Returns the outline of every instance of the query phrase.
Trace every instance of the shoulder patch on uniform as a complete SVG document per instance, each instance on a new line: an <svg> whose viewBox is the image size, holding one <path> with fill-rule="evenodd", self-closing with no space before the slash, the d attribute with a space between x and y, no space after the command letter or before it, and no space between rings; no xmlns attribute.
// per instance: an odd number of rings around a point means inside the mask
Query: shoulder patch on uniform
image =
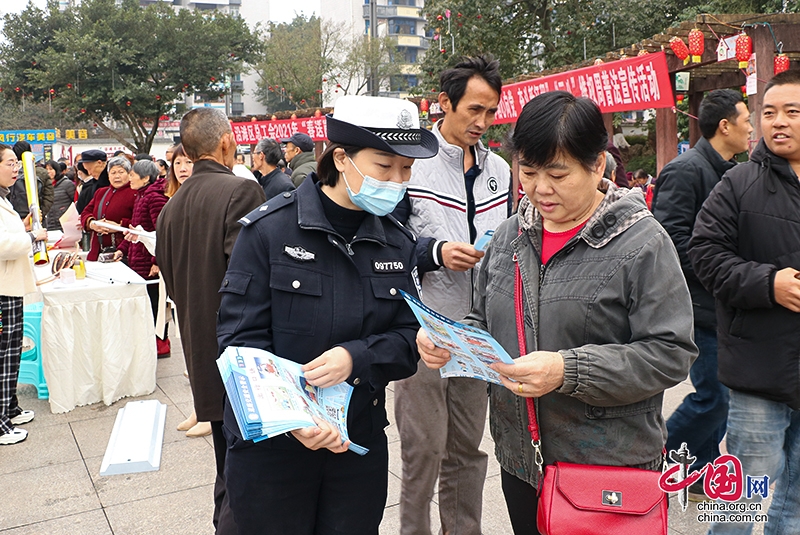
<svg viewBox="0 0 800 535"><path fill-rule="evenodd" d="M257 208L241 218L238 222L244 226L247 226L257 221L265 216L293 203L296 197L294 192L285 192L290 194L288 196L284 194L269 200Z"/></svg>
<svg viewBox="0 0 800 535"><path fill-rule="evenodd" d="M386 216L389 220L407 236L412 242L416 242L417 239L415 234L401 223L395 217L390 214Z"/></svg>

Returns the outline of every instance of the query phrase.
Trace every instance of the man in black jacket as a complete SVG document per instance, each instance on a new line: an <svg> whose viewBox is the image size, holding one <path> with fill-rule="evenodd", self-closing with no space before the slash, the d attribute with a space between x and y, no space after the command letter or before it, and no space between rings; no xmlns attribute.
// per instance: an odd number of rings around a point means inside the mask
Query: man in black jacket
<svg viewBox="0 0 800 535"><path fill-rule="evenodd" d="M689 247L689 255L697 277L715 297L718 325L719 380L731 389L726 449L741 460L741 477L752 476L759 484L744 480L744 488L766 498L771 483L775 484L765 535L800 534L800 480L796 476L800 460L800 278L800 184L800 70L778 74L766 86L763 96L761 123L763 138L751 155L751 161L726 172L699 212ZM714 523L709 533L750 533L752 524Z"/></svg>
<svg viewBox="0 0 800 535"><path fill-rule="evenodd" d="M690 375L695 391L686 397L667 422L668 438L666 445L667 450L678 450L684 441L696 459L693 468L701 468L719 456L719 444L725 434L728 409L728 390L717 380L717 342L714 298L702 285L694 273L687 254L688 245L697 215L707 197L726 171L735 166L734 155L747 150L751 131L750 114L740 93L724 89L710 92L702 102L699 112L699 125L703 136L694 147L671 161L662 169L656 184L652 209L654 215L669 233L678 252L685 277L692 296L695 325L695 340L700 352L690 371ZM692 499L703 499L702 482L698 481L690 489Z"/></svg>
<svg viewBox="0 0 800 535"><path fill-rule="evenodd" d="M280 144L274 140L267 138L263 138L257 144L253 151L252 157L253 165L253 173L256 178L263 189L267 200L284 192L294 190L295 188L290 178L281 171L277 166L282 156Z"/></svg>

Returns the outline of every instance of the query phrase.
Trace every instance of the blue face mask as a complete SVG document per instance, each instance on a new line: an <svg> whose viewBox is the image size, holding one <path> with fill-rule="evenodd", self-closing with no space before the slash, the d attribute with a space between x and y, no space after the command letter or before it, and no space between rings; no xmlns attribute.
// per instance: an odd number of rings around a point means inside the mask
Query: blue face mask
<svg viewBox="0 0 800 535"><path fill-rule="evenodd" d="M357 206L365 211L377 216L384 216L390 213L402 199L405 194L407 187L407 182L400 184L388 181L380 181L372 177L364 175L358 168L352 160L348 157L352 165L363 178L362 184L358 193L353 193L343 171L342 173L350 200Z"/></svg>

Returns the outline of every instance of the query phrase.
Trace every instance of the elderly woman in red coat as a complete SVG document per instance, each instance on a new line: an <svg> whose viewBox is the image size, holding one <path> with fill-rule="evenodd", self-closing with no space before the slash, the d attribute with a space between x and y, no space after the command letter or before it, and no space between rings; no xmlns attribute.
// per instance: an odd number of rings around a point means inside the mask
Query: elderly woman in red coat
<svg viewBox="0 0 800 535"><path fill-rule="evenodd" d="M99 253L107 250L112 253L123 243L124 237L121 232L115 232L98 225L97 221L103 221L127 228L131 222L135 195L135 191L130 188L130 182L129 173L131 169L130 161L122 155L109 160L107 168L110 186L98 189L90 202L81 213L81 222L83 229L91 233L91 245L87 260L92 261L98 260Z"/></svg>
<svg viewBox="0 0 800 535"><path fill-rule="evenodd" d="M168 199L164 192L166 180L158 177L160 170L154 162L146 160L142 160L135 163L130 173L130 188L136 193L130 225L133 229L140 225L144 231L155 232L157 219ZM115 254L115 261L127 256L127 263L130 268L145 279L157 279L159 272L155 256L151 255L143 244L137 240L134 234L126 233L124 241L119 245ZM157 284L149 284L147 288L153 311L153 317L157 318L159 292ZM162 339L157 337L158 357L170 357L170 345L165 333Z"/></svg>

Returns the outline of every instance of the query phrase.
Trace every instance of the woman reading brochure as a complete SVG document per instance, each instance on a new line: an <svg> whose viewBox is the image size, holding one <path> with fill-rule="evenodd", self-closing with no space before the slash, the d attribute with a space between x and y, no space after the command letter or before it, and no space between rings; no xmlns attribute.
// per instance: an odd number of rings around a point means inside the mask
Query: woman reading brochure
<svg viewBox="0 0 800 535"><path fill-rule="evenodd" d="M411 376L417 369L415 338L418 325L400 290L416 295L413 236L388 215L403 197L415 158L432 158L438 150L433 134L419 127L417 107L407 101L379 97L341 96L327 122L328 147L318 160L318 172L296 190L270 200L245 218L223 283L218 329L220 351L230 346L259 348L304 365L305 379L314 386L327 387L346 382L354 387L348 413L349 439L369 450L363 457L351 452L336 428L324 422L258 442L242 439L230 402L226 402L224 428L229 448L226 464L226 484L234 517L240 533L313 534L377 534L387 495L388 454L386 437L385 388L388 382Z"/></svg>

